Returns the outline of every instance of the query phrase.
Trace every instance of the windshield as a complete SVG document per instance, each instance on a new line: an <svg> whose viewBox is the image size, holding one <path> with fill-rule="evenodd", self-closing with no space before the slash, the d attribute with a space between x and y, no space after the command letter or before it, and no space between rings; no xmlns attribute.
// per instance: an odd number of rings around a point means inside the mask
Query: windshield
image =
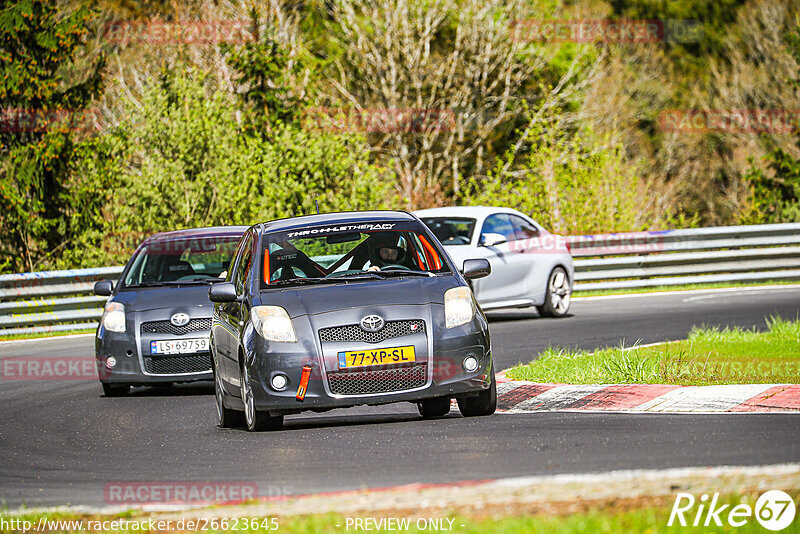
<svg viewBox="0 0 800 534"><path fill-rule="evenodd" d="M462 245L466 245L471 242L476 220L472 218L434 217L422 218L423 221L444 246Z"/></svg>
<svg viewBox="0 0 800 534"><path fill-rule="evenodd" d="M264 266L261 286L282 285L286 282L304 283L310 280L320 281L353 278L368 280L399 276L432 276L439 273L450 272L435 241L430 239L422 226L416 221L401 222L376 222L335 226L311 227L306 229L269 233L264 236L262 244Z"/></svg>
<svg viewBox="0 0 800 534"><path fill-rule="evenodd" d="M140 248L133 259L131 267L124 280L125 286L162 285L177 283L207 283L220 280L226 271L240 238L239 236L209 236L200 238L164 239L151 242Z"/></svg>

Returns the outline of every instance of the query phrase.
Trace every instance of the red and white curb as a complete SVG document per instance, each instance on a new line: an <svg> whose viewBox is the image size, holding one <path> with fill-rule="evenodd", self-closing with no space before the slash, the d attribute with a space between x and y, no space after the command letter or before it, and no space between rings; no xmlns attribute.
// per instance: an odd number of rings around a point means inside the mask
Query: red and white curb
<svg viewBox="0 0 800 534"><path fill-rule="evenodd" d="M684 386L649 384L580 385L549 384L509 380L499 372L497 385L498 397L498 413L517 413L555 411L678 413L771 412L800 413L800 384L761 384L694 386Z"/></svg>

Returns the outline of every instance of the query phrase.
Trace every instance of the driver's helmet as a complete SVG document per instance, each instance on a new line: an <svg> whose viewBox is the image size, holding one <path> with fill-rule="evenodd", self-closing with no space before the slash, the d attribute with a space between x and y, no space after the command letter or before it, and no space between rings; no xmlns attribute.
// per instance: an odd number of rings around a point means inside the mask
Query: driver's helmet
<svg viewBox="0 0 800 534"><path fill-rule="evenodd" d="M400 264L402 265L405 258L406 252L403 248L397 245L397 235L392 232L387 234L376 234L373 238L373 242L370 247L369 259L372 265L382 267L387 265Z"/></svg>

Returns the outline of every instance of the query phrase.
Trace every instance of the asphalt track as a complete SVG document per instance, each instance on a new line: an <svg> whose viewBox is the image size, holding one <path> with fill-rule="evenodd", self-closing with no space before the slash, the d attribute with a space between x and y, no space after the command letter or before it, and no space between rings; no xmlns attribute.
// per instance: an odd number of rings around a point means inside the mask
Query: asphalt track
<svg viewBox="0 0 800 534"><path fill-rule="evenodd" d="M411 404L336 411L287 417L284 432L255 434L217 428L210 385L181 386L173 389L137 388L129 398L103 398L99 384L92 380L64 381L0 381L0 502L7 507L57 505L105 505L104 488L108 483L135 482L237 481L258 483L261 497L408 484L562 473L600 472L619 469L720 465L758 465L800 461L800 415L773 414L673 415L542 413L464 419L455 412L443 419L423 422ZM738 291L721 291L575 300L570 318L540 320L534 311L516 310L490 313L494 355L498 370L530 359L548 345L588 348L638 342L646 343L683 338L695 324L764 328L765 318L775 314L793 318L800 314L800 287ZM92 337L0 344L0 356L78 356L92 354Z"/></svg>

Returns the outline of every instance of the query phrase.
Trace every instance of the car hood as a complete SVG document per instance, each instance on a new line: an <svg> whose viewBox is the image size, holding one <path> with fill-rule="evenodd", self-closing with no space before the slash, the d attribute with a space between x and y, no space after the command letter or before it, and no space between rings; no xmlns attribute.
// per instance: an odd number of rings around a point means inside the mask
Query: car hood
<svg viewBox="0 0 800 534"><path fill-rule="evenodd" d="M182 307L213 307L208 297L208 285L169 286L124 290L114 296L113 300L124 304L127 311L146 311L156 309Z"/></svg>
<svg viewBox="0 0 800 534"><path fill-rule="evenodd" d="M260 305L276 305L285 308L291 317L318 314L334 311L373 306L410 305L425 305L431 303L443 304L445 291L459 284L455 276L438 276L440 277L398 279L352 282L347 284L304 286L279 290L267 290L260 293Z"/></svg>

